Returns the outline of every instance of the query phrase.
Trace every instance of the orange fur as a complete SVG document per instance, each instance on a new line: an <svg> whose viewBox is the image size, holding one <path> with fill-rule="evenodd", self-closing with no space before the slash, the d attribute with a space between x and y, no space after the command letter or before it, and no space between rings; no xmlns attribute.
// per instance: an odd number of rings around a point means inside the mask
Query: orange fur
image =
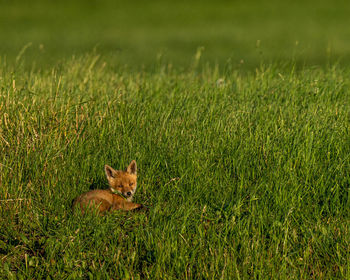
<svg viewBox="0 0 350 280"><path fill-rule="evenodd" d="M88 208L97 209L99 213L103 213L107 211L111 211L120 209L125 210L130 210L142 208L143 205L131 202L137 187L137 169L136 162L133 160L127 168L126 171L116 170L105 164L105 170L110 189L108 190L93 190L82 194L73 201L73 208L80 207L83 213Z"/></svg>

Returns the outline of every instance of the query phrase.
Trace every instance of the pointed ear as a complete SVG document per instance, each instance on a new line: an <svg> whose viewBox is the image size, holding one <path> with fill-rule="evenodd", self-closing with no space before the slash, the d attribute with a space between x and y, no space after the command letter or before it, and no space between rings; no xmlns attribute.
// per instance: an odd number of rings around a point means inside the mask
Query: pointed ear
<svg viewBox="0 0 350 280"><path fill-rule="evenodd" d="M116 172L113 168L108 165L105 165L105 171L107 179L115 178L116 174Z"/></svg>
<svg viewBox="0 0 350 280"><path fill-rule="evenodd" d="M136 175L137 173L137 167L135 159L134 161L133 159L127 168L127 171L128 173Z"/></svg>

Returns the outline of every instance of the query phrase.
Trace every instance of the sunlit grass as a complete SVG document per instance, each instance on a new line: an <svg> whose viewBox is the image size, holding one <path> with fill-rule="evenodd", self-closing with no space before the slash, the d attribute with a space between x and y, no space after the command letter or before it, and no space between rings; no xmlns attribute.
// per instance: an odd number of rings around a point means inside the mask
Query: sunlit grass
<svg viewBox="0 0 350 280"><path fill-rule="evenodd" d="M4 64L0 65L0 264L0 274L10 278L30 278L73 279L77 278L216 279L278 278L299 279L349 278L349 232L350 109L349 71L337 68L293 70L292 66L280 67L268 66L243 74L231 67L224 73L211 67L198 69L195 62L188 70L175 70L164 64L157 65L153 71L135 72L123 68L113 69L96 54L64 61L58 67L37 71L26 71L20 66L14 68ZM119 169L125 167L134 158L139 166L139 187L134 201L148 205L149 212L131 213L120 212L102 217L73 215L70 208L72 199L90 188L106 188L103 167L105 163Z"/></svg>

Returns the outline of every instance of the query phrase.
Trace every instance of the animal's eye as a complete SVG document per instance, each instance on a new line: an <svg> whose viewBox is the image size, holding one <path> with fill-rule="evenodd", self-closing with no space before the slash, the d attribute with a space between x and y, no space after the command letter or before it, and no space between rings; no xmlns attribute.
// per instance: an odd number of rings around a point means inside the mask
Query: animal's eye
<svg viewBox="0 0 350 280"><path fill-rule="evenodd" d="M129 186L131 186L135 183L130 183Z"/></svg>
<svg viewBox="0 0 350 280"><path fill-rule="evenodd" d="M123 188L123 185L119 185L119 188Z"/></svg>

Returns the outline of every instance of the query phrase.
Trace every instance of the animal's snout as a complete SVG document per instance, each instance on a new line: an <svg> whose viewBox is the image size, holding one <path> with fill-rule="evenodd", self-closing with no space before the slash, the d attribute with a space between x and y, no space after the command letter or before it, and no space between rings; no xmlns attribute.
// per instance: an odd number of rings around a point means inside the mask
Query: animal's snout
<svg viewBox="0 0 350 280"><path fill-rule="evenodd" d="M128 197L132 195L132 193L130 191L125 194L128 196Z"/></svg>

